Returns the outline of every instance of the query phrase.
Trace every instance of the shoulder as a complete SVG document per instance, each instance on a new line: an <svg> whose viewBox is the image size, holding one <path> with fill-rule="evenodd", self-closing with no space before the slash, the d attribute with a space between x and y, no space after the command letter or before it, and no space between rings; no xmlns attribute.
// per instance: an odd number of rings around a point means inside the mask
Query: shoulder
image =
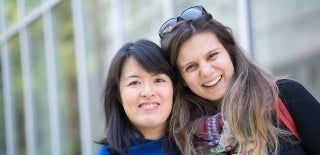
<svg viewBox="0 0 320 155"><path fill-rule="evenodd" d="M279 90L279 96L284 102L293 119L298 132L302 140L301 145L308 153L313 154L320 154L319 150L320 142L319 130L320 128L320 119L315 119L320 117L320 105L318 101L305 89L303 85L296 81L289 79L282 79L277 81L277 86Z"/></svg>
<svg viewBox="0 0 320 155"><path fill-rule="evenodd" d="M294 99L294 100L302 97L303 98L307 98L312 96L308 90L299 82L295 80L289 79L279 79L276 83L278 88L280 97L284 98L285 100L289 100Z"/></svg>
<svg viewBox="0 0 320 155"><path fill-rule="evenodd" d="M292 79L278 79L280 80L276 80L278 81L276 82L279 89L282 90L298 89L305 89L303 85L297 81Z"/></svg>
<svg viewBox="0 0 320 155"><path fill-rule="evenodd" d="M178 154L177 150L166 150L162 147L164 147L164 140L160 139L161 140L151 140L145 139L147 140L137 140L134 145L133 145L128 149L130 150L125 150L123 151L129 154L149 155L151 154L156 155L174 154ZM129 152L131 153L128 153Z"/></svg>
<svg viewBox="0 0 320 155"><path fill-rule="evenodd" d="M110 153L107 146L104 145L101 147L100 148L96 153L95 155L109 155Z"/></svg>
<svg viewBox="0 0 320 155"><path fill-rule="evenodd" d="M277 81L277 85L279 92L279 96L282 101L283 101L291 115L298 125L301 124L305 124L301 125L301 129L304 126L306 127L308 125L305 125L308 121L306 120L312 120L315 118L320 118L320 105L316 98L301 84L298 82L294 80L288 79L282 79ZM310 121L310 127L320 123L320 120L314 120L312 124Z"/></svg>
<svg viewBox="0 0 320 155"><path fill-rule="evenodd" d="M146 154L150 153L161 152L162 148L163 141L161 140L148 140L138 139L133 143L131 145L129 153L130 152L132 154ZM128 150L125 150L126 153Z"/></svg>
<svg viewBox="0 0 320 155"><path fill-rule="evenodd" d="M151 154L156 155L164 155L169 153L170 154L178 154L177 150L172 150L168 152L164 150L163 149L163 140L143 140L139 138L137 138L131 142L131 146L127 148L122 150L124 154L130 154L149 155ZM111 153L106 145L103 145L96 153L95 155L111 155Z"/></svg>
<svg viewBox="0 0 320 155"><path fill-rule="evenodd" d="M320 113L320 105L318 101L316 99L303 85L298 82L294 80L288 79L282 79L277 81L277 85L279 92L279 96L280 98L284 103L293 117L298 117L298 116L302 119L301 117L305 117L308 115L304 115L307 113L312 114ZM317 118L319 117L314 117Z"/></svg>

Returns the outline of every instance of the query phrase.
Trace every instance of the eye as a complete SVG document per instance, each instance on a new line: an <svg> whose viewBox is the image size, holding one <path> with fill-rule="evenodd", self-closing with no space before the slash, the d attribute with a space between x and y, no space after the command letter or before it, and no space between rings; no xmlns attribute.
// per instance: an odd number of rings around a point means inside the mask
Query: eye
<svg viewBox="0 0 320 155"><path fill-rule="evenodd" d="M191 64L187 66L185 70L186 71L188 72L193 71L197 68L198 65L196 64Z"/></svg>
<svg viewBox="0 0 320 155"><path fill-rule="evenodd" d="M129 83L128 86L135 86L140 84L140 82L138 81L133 81Z"/></svg>
<svg viewBox="0 0 320 155"><path fill-rule="evenodd" d="M153 82L158 83L162 83L170 81L170 77L165 74L158 74L157 76L156 74L155 81Z"/></svg>
<svg viewBox="0 0 320 155"><path fill-rule="evenodd" d="M216 52L214 53L210 53L212 54L208 55L207 59L210 60L214 60L217 56L218 53Z"/></svg>
<svg viewBox="0 0 320 155"><path fill-rule="evenodd" d="M165 80L161 78L157 78L155 81L155 83L160 83L165 82Z"/></svg>

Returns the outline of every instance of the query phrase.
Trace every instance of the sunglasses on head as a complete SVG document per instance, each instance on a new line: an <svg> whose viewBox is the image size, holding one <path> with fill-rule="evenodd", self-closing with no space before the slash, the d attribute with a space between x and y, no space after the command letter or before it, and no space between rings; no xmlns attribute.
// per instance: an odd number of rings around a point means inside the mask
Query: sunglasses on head
<svg viewBox="0 0 320 155"><path fill-rule="evenodd" d="M159 35L161 39L165 37L169 34L174 26L179 22L183 20L190 20L195 19L206 13L207 13L204 7L200 5L196 6L195 6L188 8L182 12L180 16L173 18L170 19L165 22L164 23L160 28L159 31Z"/></svg>

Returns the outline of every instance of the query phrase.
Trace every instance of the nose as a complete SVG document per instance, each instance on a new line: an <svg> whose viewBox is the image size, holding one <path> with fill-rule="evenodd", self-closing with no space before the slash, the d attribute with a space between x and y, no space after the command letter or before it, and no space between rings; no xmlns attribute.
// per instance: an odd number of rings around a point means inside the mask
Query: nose
<svg viewBox="0 0 320 155"><path fill-rule="evenodd" d="M144 97L150 97L155 95L155 90L153 84L147 83L145 83L141 88L141 96Z"/></svg>
<svg viewBox="0 0 320 155"><path fill-rule="evenodd" d="M200 76L207 76L211 74L212 74L213 68L210 64L211 63L205 62L204 62L200 64L199 68L199 72Z"/></svg>

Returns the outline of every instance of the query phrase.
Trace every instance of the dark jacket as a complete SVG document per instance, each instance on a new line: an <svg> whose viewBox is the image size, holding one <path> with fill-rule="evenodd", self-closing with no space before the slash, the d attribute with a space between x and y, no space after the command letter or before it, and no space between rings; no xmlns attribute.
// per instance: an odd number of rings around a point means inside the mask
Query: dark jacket
<svg viewBox="0 0 320 155"><path fill-rule="evenodd" d="M288 79L281 79L276 82L279 89L279 96L286 106L293 119L297 129L299 135L301 139L300 143L294 136L291 137L296 143L285 142L280 139L280 150L279 154L282 155L287 155L285 154L292 155L297 154L301 155L305 154L314 155L320 155L320 105L318 101L307 91L303 85L296 81Z"/></svg>

